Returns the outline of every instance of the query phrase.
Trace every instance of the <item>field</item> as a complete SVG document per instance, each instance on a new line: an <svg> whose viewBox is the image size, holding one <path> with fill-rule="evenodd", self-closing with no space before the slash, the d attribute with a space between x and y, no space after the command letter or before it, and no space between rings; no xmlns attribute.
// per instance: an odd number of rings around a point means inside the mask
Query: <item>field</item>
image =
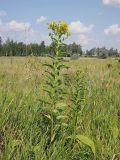
<svg viewBox="0 0 120 160"><path fill-rule="evenodd" d="M66 93L62 95L63 97L63 101L56 104L65 108L57 114L60 114L54 118L51 123L51 109L49 104L44 102L50 100L47 94L44 90L46 86L46 74L45 69L47 68L41 64L52 61L48 58L28 57L1 57L0 60L0 159L3 160L94 160L92 159L101 160L111 160L114 154L118 154L120 151L120 63L115 59L81 58L77 60L68 60L63 63L71 68L67 69L63 69L61 75L63 81L62 85ZM80 136L81 135L88 137L87 142L85 142L85 137L79 138ZM73 135L78 138L72 139ZM57 110L53 113L56 114ZM95 145L95 151L93 150ZM52 133L48 132L52 131Z"/></svg>

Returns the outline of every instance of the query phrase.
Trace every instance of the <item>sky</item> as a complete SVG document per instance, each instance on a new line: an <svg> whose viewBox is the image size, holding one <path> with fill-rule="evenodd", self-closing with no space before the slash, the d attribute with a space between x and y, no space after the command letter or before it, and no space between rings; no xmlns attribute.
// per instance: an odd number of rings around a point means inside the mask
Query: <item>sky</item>
<svg viewBox="0 0 120 160"><path fill-rule="evenodd" d="M47 22L54 20L64 20L68 22L71 35L66 43L71 43L75 42L83 47L83 49L90 49L94 47L101 47L105 46L110 49L111 47L116 48L120 51L120 0L0 0L0 35L4 41L8 37L16 41L22 41L25 43L40 43L44 40L46 44L50 44L50 40L48 35L49 31L47 26Z"/></svg>

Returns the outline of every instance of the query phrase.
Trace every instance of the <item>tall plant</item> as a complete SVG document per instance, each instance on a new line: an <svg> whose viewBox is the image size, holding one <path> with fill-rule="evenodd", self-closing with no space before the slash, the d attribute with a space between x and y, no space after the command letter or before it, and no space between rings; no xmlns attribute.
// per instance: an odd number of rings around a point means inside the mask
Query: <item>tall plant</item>
<svg viewBox="0 0 120 160"><path fill-rule="evenodd" d="M48 27L51 31L49 35L52 41L54 53L54 56L50 56L51 60L51 62L49 63L45 63L44 66L46 66L46 71L45 69L46 75L46 84L44 90L47 94L48 96L46 103L46 112L43 114L47 121L45 127L46 127L47 137L48 137L46 147L48 159L51 157L53 151L52 149L54 145L54 142L59 139L64 137L66 140L71 139L74 144L77 140L89 146L94 154L95 154L95 150L94 143L88 138L82 135L77 135L75 131L75 130L77 123L78 115L76 112L72 112L73 116L74 127L73 128L73 134L71 135L67 135L63 136L64 133L67 132L67 127L69 128L70 123L67 122L70 121L67 110L66 103L63 102L66 93L65 92L63 78L62 73L62 69L68 68L59 57L61 53L61 49L64 44L65 39L69 37L68 24L65 22L61 21L57 22L53 21L48 23ZM74 104L76 109L77 107L77 112L80 108L80 102L79 104L77 100L78 100L79 96L83 94L83 92L77 90L79 89L74 86L76 94L75 93L73 98ZM78 78L79 80L79 75Z"/></svg>
<svg viewBox="0 0 120 160"><path fill-rule="evenodd" d="M54 56L50 56L51 60L51 62L49 63L45 63L44 66L46 66L46 71L45 69L46 75L46 84L44 88L44 91L47 93L48 97L47 95L48 98L46 102L46 106L48 103L48 105L46 108L47 114L44 114L44 117L47 118L47 131L49 136L48 137L47 148L49 151L51 147L54 142L59 137L61 130L65 127L62 127L66 125L65 122L67 118L67 117L65 114L65 103L63 103L63 100L65 96L64 86L62 74L61 73L62 69L68 68L59 57L61 53L61 49L64 44L64 40L69 36L68 25L66 22L62 21L57 22L53 21L48 23L48 27L51 31L49 34L50 37L52 41L54 53Z"/></svg>
<svg viewBox="0 0 120 160"><path fill-rule="evenodd" d="M57 102L63 98L62 95L64 91L63 90L62 85L62 81L61 70L68 67L62 63L62 61L59 57L61 53L61 49L64 44L64 40L69 36L68 28L68 24L66 22L62 21L57 22L53 21L48 23L48 27L52 32L49 33L49 35L51 39L53 44L54 56L50 56L52 60L52 62L51 64L45 63L47 64L43 64L48 67L46 71L47 73L48 80L46 82L47 88L49 88L50 89L46 91L49 93L49 97L52 101L53 104L51 105L55 106L56 102Z"/></svg>

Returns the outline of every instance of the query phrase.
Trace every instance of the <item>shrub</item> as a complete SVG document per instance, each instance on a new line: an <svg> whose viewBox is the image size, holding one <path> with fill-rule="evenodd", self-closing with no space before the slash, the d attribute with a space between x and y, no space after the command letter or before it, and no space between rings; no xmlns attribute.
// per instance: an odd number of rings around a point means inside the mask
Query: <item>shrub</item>
<svg viewBox="0 0 120 160"><path fill-rule="evenodd" d="M76 60L80 58L80 55L78 54L74 54L71 56L71 60Z"/></svg>

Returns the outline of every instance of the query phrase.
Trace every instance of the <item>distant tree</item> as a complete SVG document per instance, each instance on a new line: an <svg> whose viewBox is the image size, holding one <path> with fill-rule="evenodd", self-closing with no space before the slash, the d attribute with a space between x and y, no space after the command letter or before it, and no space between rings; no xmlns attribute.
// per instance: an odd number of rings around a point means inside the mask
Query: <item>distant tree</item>
<svg viewBox="0 0 120 160"><path fill-rule="evenodd" d="M30 55L39 56L54 55L54 45L53 41L50 45L45 45L45 43L43 40L40 44L36 43L25 44L22 42L18 42L11 40L13 39L7 38L7 39L3 44L2 39L2 37L0 37L0 56L26 56ZM112 48L108 49L106 47L103 47L99 48L93 48L89 50L86 50L85 56L94 57L106 58L109 57L120 57L120 51L117 50ZM82 50L82 48L80 44L76 44L75 42L71 44L66 44L61 46L61 51L59 55L59 56L64 57L78 57L84 54Z"/></svg>
<svg viewBox="0 0 120 160"><path fill-rule="evenodd" d="M89 50L86 51L86 56L95 57L105 58L110 57L114 57L119 56L119 54L118 50L112 48L110 49L105 48L107 47L104 47L100 48L93 48Z"/></svg>
<svg viewBox="0 0 120 160"><path fill-rule="evenodd" d="M0 55L2 55L2 38L0 36Z"/></svg>
<svg viewBox="0 0 120 160"><path fill-rule="evenodd" d="M40 45L40 50L42 57L45 53L45 42L43 40Z"/></svg>
<svg viewBox="0 0 120 160"><path fill-rule="evenodd" d="M74 43L68 45L68 52L71 57L73 55L76 54L82 55L82 49L81 45L77 45L74 41Z"/></svg>
<svg viewBox="0 0 120 160"><path fill-rule="evenodd" d="M92 49L86 51L86 55L90 57L94 56L96 52L96 48L92 48Z"/></svg>

